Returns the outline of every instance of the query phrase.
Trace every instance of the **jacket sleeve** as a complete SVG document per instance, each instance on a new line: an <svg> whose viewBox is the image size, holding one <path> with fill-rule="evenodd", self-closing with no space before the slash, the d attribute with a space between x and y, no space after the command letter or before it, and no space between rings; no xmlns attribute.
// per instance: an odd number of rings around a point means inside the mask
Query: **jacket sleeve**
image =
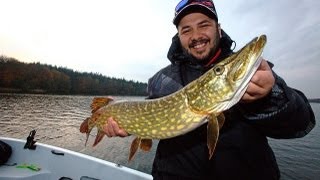
<svg viewBox="0 0 320 180"><path fill-rule="evenodd" d="M274 73L276 81L274 86L268 96L257 101L252 103L244 104L239 104L239 109L242 115L248 123L252 124L260 131L264 134L269 137L276 138L297 138L302 137L309 133L313 129L315 125L315 117L312 109L306 97L301 91L288 87L283 79Z"/></svg>

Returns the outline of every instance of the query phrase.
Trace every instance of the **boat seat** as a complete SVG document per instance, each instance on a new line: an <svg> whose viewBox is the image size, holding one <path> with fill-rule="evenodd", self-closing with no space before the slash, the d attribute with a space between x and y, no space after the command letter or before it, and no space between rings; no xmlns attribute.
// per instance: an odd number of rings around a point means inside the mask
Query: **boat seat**
<svg viewBox="0 0 320 180"><path fill-rule="evenodd" d="M48 177L50 177L51 172L45 169L41 169L40 171L33 171L29 169L20 168L16 168L16 166L11 166L4 165L0 166L0 173L1 175L0 180L17 180L21 179L26 180L39 180L48 179Z"/></svg>

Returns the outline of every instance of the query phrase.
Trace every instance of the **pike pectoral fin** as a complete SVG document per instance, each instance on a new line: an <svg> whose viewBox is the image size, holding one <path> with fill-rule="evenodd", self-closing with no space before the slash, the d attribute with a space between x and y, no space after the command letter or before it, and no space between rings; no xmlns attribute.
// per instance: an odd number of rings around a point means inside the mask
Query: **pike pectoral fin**
<svg viewBox="0 0 320 180"><path fill-rule="evenodd" d="M113 101L113 98L109 97L95 97L92 102L91 107L90 105L92 112L93 113L103 106L107 105L108 104L112 101Z"/></svg>
<svg viewBox="0 0 320 180"><path fill-rule="evenodd" d="M225 117L223 113L220 113L217 117L218 125L219 123L219 129L221 129L225 121Z"/></svg>
<svg viewBox="0 0 320 180"><path fill-rule="evenodd" d="M132 141L129 154L129 160L130 162L137 151L140 146L141 140L141 138L139 137L137 137Z"/></svg>
<svg viewBox="0 0 320 180"><path fill-rule="evenodd" d="M213 155L215 149L219 134L219 125L218 121L219 117L217 117L213 114L211 114L208 118L207 135L207 144L209 152L209 159L211 159Z"/></svg>
<svg viewBox="0 0 320 180"><path fill-rule="evenodd" d="M144 151L148 151L147 152L151 150L152 146L152 139L141 139L140 148L141 149Z"/></svg>

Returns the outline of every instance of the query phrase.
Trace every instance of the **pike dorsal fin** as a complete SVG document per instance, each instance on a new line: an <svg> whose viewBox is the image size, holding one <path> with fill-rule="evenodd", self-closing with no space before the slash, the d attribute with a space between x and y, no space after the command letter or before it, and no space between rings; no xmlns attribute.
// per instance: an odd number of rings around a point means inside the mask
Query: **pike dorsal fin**
<svg viewBox="0 0 320 180"><path fill-rule="evenodd" d="M95 97L92 102L91 107L90 105L92 112L93 113L103 106L107 105L108 104L115 99L111 98L112 97Z"/></svg>

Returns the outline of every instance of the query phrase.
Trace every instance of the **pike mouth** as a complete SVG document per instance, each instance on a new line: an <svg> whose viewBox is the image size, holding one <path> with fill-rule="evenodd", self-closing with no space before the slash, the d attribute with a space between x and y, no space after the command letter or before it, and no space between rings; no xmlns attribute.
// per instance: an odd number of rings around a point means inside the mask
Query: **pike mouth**
<svg viewBox="0 0 320 180"><path fill-rule="evenodd" d="M248 67L249 69L242 79L243 79L241 83L240 81L241 84L239 84L237 90L234 94L229 100L230 101L226 101L217 109L228 109L235 105L237 103L238 103L245 93L248 87L250 81L253 76L257 70L261 63L263 59L262 57L257 57L255 62L254 63L251 67Z"/></svg>

